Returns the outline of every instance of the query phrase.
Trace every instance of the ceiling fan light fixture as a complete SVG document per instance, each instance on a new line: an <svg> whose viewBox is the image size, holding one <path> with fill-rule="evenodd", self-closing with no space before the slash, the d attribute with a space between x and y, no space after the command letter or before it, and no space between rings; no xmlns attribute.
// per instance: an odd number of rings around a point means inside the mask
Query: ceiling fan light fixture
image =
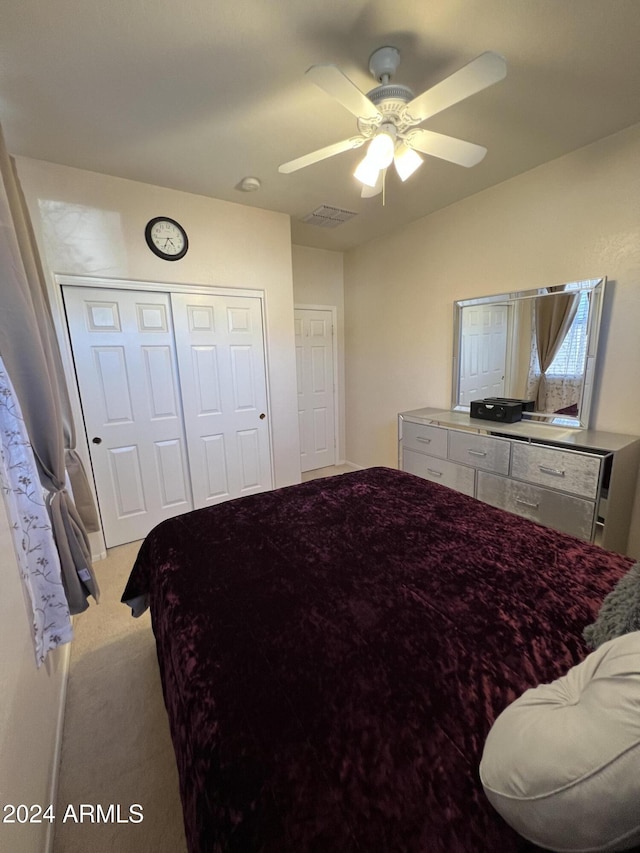
<svg viewBox="0 0 640 853"><path fill-rule="evenodd" d="M379 166L367 155L358 165L353 175L362 183L370 187L375 187L380 170Z"/></svg>
<svg viewBox="0 0 640 853"><path fill-rule="evenodd" d="M388 125L382 127L370 141L366 156L359 164L354 173L355 177L364 184L370 187L375 187L380 171L387 168L394 159L396 136L395 127Z"/></svg>
<svg viewBox="0 0 640 853"><path fill-rule="evenodd" d="M407 180L420 166L424 161L422 157L414 150L402 143L398 147L394 160L394 164L398 175L403 182Z"/></svg>
<svg viewBox="0 0 640 853"><path fill-rule="evenodd" d="M369 145L366 157L371 159L376 165L379 170L388 167L393 162L395 147L395 127L393 134L384 129L380 130L372 140Z"/></svg>

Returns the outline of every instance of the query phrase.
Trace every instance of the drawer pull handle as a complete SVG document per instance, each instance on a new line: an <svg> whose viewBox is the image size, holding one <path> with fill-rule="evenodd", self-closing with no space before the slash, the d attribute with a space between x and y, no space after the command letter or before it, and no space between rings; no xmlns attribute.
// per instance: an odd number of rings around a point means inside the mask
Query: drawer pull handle
<svg viewBox="0 0 640 853"><path fill-rule="evenodd" d="M533 509L537 510L539 508L539 504L537 503L532 503L519 498L516 498L516 504L519 504L527 507Z"/></svg>
<svg viewBox="0 0 640 853"><path fill-rule="evenodd" d="M468 449L468 453L471 455L479 457L486 457L487 455L486 451L481 451L472 449Z"/></svg>
<svg viewBox="0 0 640 853"><path fill-rule="evenodd" d="M415 441L427 444L431 443L431 439L425 437L417 436Z"/></svg>
<svg viewBox="0 0 640 853"><path fill-rule="evenodd" d="M539 465L539 469L541 472L549 474L554 476L565 477L565 470L557 469L541 465Z"/></svg>
<svg viewBox="0 0 640 853"><path fill-rule="evenodd" d="M435 470L435 469L428 468L426 472L434 476L441 477L443 472Z"/></svg>

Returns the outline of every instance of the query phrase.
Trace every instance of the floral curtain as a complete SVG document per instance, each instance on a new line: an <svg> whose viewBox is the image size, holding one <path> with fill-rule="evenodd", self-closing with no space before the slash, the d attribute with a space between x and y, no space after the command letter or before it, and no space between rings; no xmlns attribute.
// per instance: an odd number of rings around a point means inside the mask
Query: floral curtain
<svg viewBox="0 0 640 853"><path fill-rule="evenodd" d="M91 494L74 447L75 441L69 416L68 393L62 376L61 359L57 346L41 269L20 188L0 130L0 305L0 353L18 399L37 466L40 481L47 494L46 503L60 560L66 596L71 614L80 613L89 606L88 599L92 596L97 602L99 590L91 563L88 530L97 529L97 516L90 500ZM76 493L81 499L78 505L74 499Z"/></svg>
<svg viewBox="0 0 640 853"><path fill-rule="evenodd" d="M32 617L32 629L37 666L41 666L50 650L71 641L73 634L69 609L62 580L61 566L33 452L15 393L0 355L0 486L4 498L15 547L19 569Z"/></svg>
<svg viewBox="0 0 640 853"><path fill-rule="evenodd" d="M525 397L536 400L536 410L543 412L556 412L571 406L579 401L582 377L566 377L548 376L547 372L572 327L580 302L580 293L575 291L565 292L565 284L546 288L547 295L537 297L534 301L532 321L530 360Z"/></svg>
<svg viewBox="0 0 640 853"><path fill-rule="evenodd" d="M563 292L564 285L547 288L548 295L535 298L534 310L537 352L540 369L540 380L537 397L537 410L546 411L545 404L547 372L562 344L571 326L576 315L580 299L579 293L571 292Z"/></svg>

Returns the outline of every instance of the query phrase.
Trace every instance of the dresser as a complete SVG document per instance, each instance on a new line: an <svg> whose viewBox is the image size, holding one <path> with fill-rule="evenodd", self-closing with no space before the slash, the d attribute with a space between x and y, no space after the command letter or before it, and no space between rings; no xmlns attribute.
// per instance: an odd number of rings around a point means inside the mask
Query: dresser
<svg viewBox="0 0 640 853"><path fill-rule="evenodd" d="M467 413L426 408L399 413L398 417L399 469L445 485L490 504L586 540L595 542L610 550L625 553L640 461L640 437L551 425L524 420L514 424L502 424L471 418Z"/></svg>

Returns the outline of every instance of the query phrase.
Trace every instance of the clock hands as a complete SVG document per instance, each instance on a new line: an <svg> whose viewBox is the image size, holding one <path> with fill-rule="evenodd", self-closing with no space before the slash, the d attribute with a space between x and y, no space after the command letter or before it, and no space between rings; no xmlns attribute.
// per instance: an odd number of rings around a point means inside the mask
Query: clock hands
<svg viewBox="0 0 640 853"><path fill-rule="evenodd" d="M164 243L164 251L170 251L170 250L177 253L178 249L174 243L174 242L172 237L166 237Z"/></svg>

